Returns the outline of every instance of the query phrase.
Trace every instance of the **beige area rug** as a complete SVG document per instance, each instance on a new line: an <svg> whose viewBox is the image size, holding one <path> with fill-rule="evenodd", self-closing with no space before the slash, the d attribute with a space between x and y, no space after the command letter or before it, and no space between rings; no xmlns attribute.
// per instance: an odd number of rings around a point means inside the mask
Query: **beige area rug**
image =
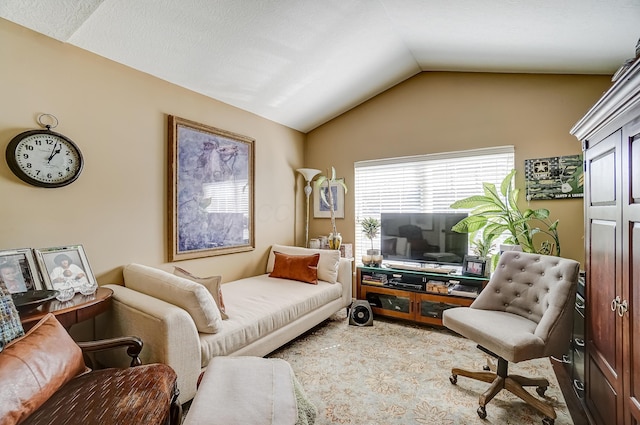
<svg viewBox="0 0 640 425"><path fill-rule="evenodd" d="M488 388L488 384L462 377L453 386L449 380L451 366L480 371L488 358L472 342L442 329L377 318L372 327L348 326L345 312L341 311L323 324L268 356L288 360L308 396L318 409L316 424L353 424L364 425L419 424L423 425L502 424L526 425L542 423L542 415L506 391L501 391L487 406L487 419L481 420L476 413L479 395ZM545 396L555 406L557 414L556 425L573 424L549 360L542 359L509 365L510 372L528 376L546 377L550 384Z"/></svg>

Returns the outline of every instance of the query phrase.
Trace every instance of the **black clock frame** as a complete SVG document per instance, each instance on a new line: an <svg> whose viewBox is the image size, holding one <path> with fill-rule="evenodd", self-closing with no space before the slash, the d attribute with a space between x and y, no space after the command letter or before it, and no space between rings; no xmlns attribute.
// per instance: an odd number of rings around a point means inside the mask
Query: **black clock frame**
<svg viewBox="0 0 640 425"><path fill-rule="evenodd" d="M15 136L9 143L6 150L6 160L9 167L14 174L23 181L33 186L45 188L57 188L67 186L79 178L84 166L84 161L82 153L77 144L67 137L59 133L46 129L37 129L23 132ZM22 169L18 164L15 155L15 151L21 141L26 138L38 134L42 134L54 136L63 139L76 151L79 162L79 166L77 172L67 180L61 182L49 183L37 180L24 173Z"/></svg>

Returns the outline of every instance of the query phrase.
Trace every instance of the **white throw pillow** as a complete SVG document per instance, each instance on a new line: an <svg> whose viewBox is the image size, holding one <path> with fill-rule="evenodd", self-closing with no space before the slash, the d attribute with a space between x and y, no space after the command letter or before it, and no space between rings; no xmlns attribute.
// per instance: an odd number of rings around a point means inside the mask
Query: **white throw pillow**
<svg viewBox="0 0 640 425"><path fill-rule="evenodd" d="M199 332L208 333L217 333L223 325L220 313L213 297L203 285L158 269L138 264L130 264L124 267L123 273L126 287L146 294L172 304L186 310L193 320Z"/></svg>
<svg viewBox="0 0 640 425"><path fill-rule="evenodd" d="M274 268L275 256L274 251L290 255L309 255L319 253L320 257L317 268L318 279L324 281L331 283L336 283L337 281L339 263L340 255L340 251L335 250L312 249L299 247L278 245L273 245L269 255L266 272L271 273Z"/></svg>

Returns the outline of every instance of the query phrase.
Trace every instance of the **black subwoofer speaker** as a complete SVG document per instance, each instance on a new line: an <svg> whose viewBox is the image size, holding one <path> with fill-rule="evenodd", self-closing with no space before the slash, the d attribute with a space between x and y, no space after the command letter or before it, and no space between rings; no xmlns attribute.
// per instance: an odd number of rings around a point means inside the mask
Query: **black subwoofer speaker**
<svg viewBox="0 0 640 425"><path fill-rule="evenodd" d="M352 303L349 315L349 324L357 326L373 326L373 315L371 307L368 301L364 300L356 300Z"/></svg>

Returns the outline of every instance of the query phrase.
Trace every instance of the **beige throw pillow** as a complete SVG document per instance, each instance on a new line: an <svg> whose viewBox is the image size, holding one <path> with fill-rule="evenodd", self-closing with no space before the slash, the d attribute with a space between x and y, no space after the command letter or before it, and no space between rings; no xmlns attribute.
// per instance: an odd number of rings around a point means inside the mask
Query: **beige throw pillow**
<svg viewBox="0 0 640 425"><path fill-rule="evenodd" d="M179 267L174 266L174 275L179 276L200 284L204 285L213 297L219 310L223 320L227 320L229 317L226 312L222 293L221 276L213 276L202 278L194 276L189 272Z"/></svg>
<svg viewBox="0 0 640 425"><path fill-rule="evenodd" d="M215 333L221 330L223 324L220 313L213 297L203 285L158 269L137 264L130 264L125 267L123 272L126 287L146 294L177 306L185 310L192 318L199 332L208 333Z"/></svg>
<svg viewBox="0 0 640 425"><path fill-rule="evenodd" d="M320 256L317 267L317 273L318 279L326 282L333 283L337 282L338 271L340 256L340 251L336 250L309 249L307 248L278 245L273 245L268 260L266 272L270 273L274 270L275 256L274 252L276 251L284 254L293 255L313 255L319 252Z"/></svg>

